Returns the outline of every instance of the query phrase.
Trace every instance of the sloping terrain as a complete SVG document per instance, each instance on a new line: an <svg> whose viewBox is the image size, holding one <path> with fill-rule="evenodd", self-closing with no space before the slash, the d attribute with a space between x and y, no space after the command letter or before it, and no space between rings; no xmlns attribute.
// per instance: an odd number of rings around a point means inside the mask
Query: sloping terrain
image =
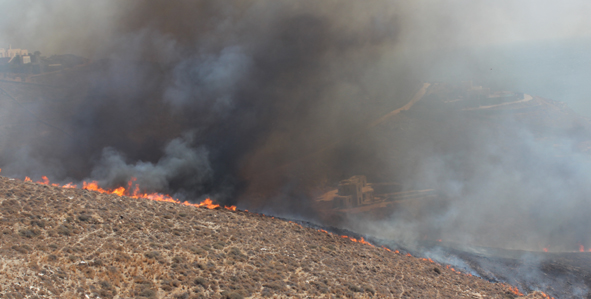
<svg viewBox="0 0 591 299"><path fill-rule="evenodd" d="M591 252L545 252L510 250L494 248L477 248L458 250L448 247L444 252L459 259L482 277L492 281L504 281L523 290L541 290L558 298L591 298L589 291L591 284Z"/></svg>
<svg viewBox="0 0 591 299"><path fill-rule="evenodd" d="M458 272L430 261L352 241L348 238L301 226L295 223L249 212L199 208L177 204L124 197L77 189L66 189L0 177L0 298L13 298L258 298L262 297L285 298L517 298L515 290L506 285L490 283L479 278ZM539 292L526 298L544 298Z"/></svg>

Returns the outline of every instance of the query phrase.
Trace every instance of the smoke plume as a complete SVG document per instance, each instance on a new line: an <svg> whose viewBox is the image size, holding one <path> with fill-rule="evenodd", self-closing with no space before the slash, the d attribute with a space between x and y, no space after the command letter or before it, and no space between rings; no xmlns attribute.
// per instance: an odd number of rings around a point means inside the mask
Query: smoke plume
<svg viewBox="0 0 591 299"><path fill-rule="evenodd" d="M53 21L71 1L61 1L16 10L60 33L51 37L59 41L49 42L42 29L31 29L47 49L78 53L93 59L88 66L66 70L61 78L46 76L48 85L59 86L54 95L47 95L41 86L30 87L32 96L42 95L44 101L34 101L23 94L24 85L6 93L21 114L7 119L25 116L37 124L10 131L3 139L3 172L10 175L48 175L53 180L72 180L95 179L107 186L118 185L133 176L147 189L174 194L191 201L209 195L224 203L235 203L246 197L249 205L264 207L275 197L275 207L285 206L284 200L299 202L309 194L310 184L323 176L325 168L332 171L353 172L339 161L315 157L296 167L281 168L302 157L349 136L380 115L381 109L394 109L406 102L419 82L412 76L400 73L403 63L394 72L385 67L393 62L388 52L395 50L399 37L399 16L393 5L306 1L295 3L284 1L184 1L174 4L135 2L94 4L98 15L87 19L90 24L100 24L85 32L69 31L62 24L78 24L87 12L71 9L60 24ZM14 150L24 144L28 152ZM362 149L353 149L352 155L362 153ZM29 101L26 107L18 107L22 101Z"/></svg>
<svg viewBox="0 0 591 299"><path fill-rule="evenodd" d="M534 2L494 1L495 5L469 1L403 3L396 1L212 1L103 1L82 6L76 1L64 0L50 2L26 1L0 6L12 14L0 20L0 41L51 54L72 53L92 59L88 64L35 78L35 84L1 82L0 166L3 174L13 176L49 176L52 181L98 180L105 187L121 186L134 176L145 191L164 192L193 202L209 195L221 203L296 217L314 217L313 198L352 175L365 174L370 182L396 181L406 190L433 189L448 200L428 206L402 206L384 221L352 218L340 224L367 233L413 241L424 237L491 246L537 249L551 246L560 251L576 244L591 246L587 232L590 162L580 145L589 139L587 122L577 118L561 127L542 126L514 115L486 117L422 103L378 126L370 126L375 120L407 103L426 80L455 82L473 78L497 88L518 88L527 78L511 77L509 84L492 75L499 65L492 59L474 54L479 48L495 45L589 36L588 28L578 18L554 27L544 23L551 12L566 16L589 5L577 2L563 9L539 9L537 17L525 17L520 12L529 11ZM542 22L547 30L533 30Z"/></svg>

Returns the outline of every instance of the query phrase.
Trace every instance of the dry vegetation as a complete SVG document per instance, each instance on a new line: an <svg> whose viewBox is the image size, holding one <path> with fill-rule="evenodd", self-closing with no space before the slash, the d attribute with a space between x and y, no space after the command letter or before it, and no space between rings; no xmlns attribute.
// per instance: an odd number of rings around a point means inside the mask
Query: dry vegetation
<svg viewBox="0 0 591 299"><path fill-rule="evenodd" d="M109 195L78 189L65 189L0 177L0 298L259 298L263 297L280 298L516 298L506 286L455 272L432 262L362 244L282 220L246 212L208 209ZM544 298L539 294L530 294L527 298Z"/></svg>

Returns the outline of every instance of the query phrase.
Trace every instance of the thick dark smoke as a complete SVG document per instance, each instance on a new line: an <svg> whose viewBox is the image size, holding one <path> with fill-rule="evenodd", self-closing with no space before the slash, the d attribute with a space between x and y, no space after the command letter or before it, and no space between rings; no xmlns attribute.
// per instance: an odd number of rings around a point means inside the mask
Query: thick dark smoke
<svg viewBox="0 0 591 299"><path fill-rule="evenodd" d="M30 103L28 117L35 123L41 118L52 127L42 123L9 133L3 140L2 172L11 175L49 175L53 181L95 179L108 187L124 184L132 175L145 190L175 194L185 199L196 200L209 196L228 204L248 200L244 205L305 210L311 187L316 187L328 168L332 172L355 173L345 162L317 157L295 165L290 163L359 131L386 109L395 109L406 102L419 83L410 73L404 73L404 61L395 72L384 67L398 41L399 19L393 7L346 2L288 1L181 1L173 5L162 2L131 2L123 6L117 3L98 8L110 22L101 33L87 32L101 39L91 40L76 34L86 45L76 48L75 40L65 38L61 49L77 51L91 56L93 63L73 71L53 84L66 85L66 91L58 96L69 105L59 105L54 98ZM351 149L351 157L364 153L362 149ZM17 151L24 144L28 152ZM13 97L23 96L15 89Z"/></svg>
<svg viewBox="0 0 591 299"><path fill-rule="evenodd" d="M83 7L74 0L3 5L13 13L0 21L2 39L19 42L32 51L78 54L93 59L90 64L35 78L37 84L1 83L0 166L4 175L39 178L42 174L57 182L97 180L105 187L117 187L135 177L144 191L161 191L193 202L209 196L222 203L290 216L313 217L311 199L352 175L366 174L370 181L396 181L406 190L434 189L448 201L429 207L402 206L386 221L354 219L342 224L363 232L414 242L425 237L490 246L535 249L546 247L562 250L579 245L591 246L588 225L591 165L580 145L589 138L587 121L575 120L559 129L532 124L513 115L485 117L421 103L375 128L368 128L376 119L406 104L424 81L436 78L453 82L473 78L517 88L524 78L514 78L504 85L487 75L498 67L485 58L457 54L456 49L535 40L585 35L587 30L570 23L529 34L541 17L525 18L519 11L528 11L533 2L496 1L492 4L468 1L398 3L394 1L205 1L178 1L173 4L161 1L103 1ZM447 68L451 61L458 61L459 66ZM517 26L530 19L532 26ZM18 27L19 18L28 20Z"/></svg>

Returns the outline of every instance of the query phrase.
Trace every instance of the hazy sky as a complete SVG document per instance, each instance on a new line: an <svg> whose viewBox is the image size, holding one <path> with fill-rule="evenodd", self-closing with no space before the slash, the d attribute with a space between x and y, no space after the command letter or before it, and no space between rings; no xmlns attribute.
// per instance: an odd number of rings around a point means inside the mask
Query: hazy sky
<svg viewBox="0 0 591 299"><path fill-rule="evenodd" d="M392 54L390 60L400 59L399 53L403 53L403 60L412 61L422 73L425 80L431 80L433 72L450 72L450 82L477 76L473 70L495 68L497 77L512 80L506 87L566 102L584 115L591 116L591 104L587 104L586 96L589 92L583 83L587 78L585 61L591 61L586 48L578 50L576 59L566 60L573 57L565 43L574 40L591 39L591 20L586 12L591 12L591 2L584 0L551 1L547 0L428 0L406 1L381 0L358 4L354 15L340 13L338 1L326 0L321 6L334 7L334 11L323 12L339 19L368 17L378 7L397 20L394 24L387 20L375 20L388 26L396 26L397 43L389 45ZM0 0L0 47L26 48L30 51L40 50L44 55L71 53L93 58L106 58L116 49L120 52L124 52L131 39L151 33L150 23L130 29L128 20L134 18L142 1L135 0L123 1L110 0L82 2L75 0L57 0L53 1L29 0L18 1ZM521 46L537 42L564 47L559 52L529 57L526 67L519 65L519 74L513 70L502 72L498 65L516 65L524 61L523 56L516 55L510 48L494 52L495 63L489 63L493 58L476 53L465 59L452 51L471 49L485 49L509 45ZM187 13L199 14L199 8L190 2L180 1L175 6L185 5ZM562 64L574 69L570 74L558 74L551 70ZM240 5L253 7L251 11L265 5L263 1L242 1ZM433 55L444 49L456 57ZM559 77L569 84L556 84L552 81ZM236 2L232 2L227 9L231 15ZM544 74L535 67L546 64ZM167 9L163 5L162 14L171 13ZM342 21L339 26L352 26ZM167 38L165 33L156 43ZM224 26L224 20L220 20L219 27ZM185 19L198 21L199 17ZM191 22L182 26L192 27ZM541 50L535 46L532 51ZM260 26L265 26L263 19Z"/></svg>
<svg viewBox="0 0 591 299"><path fill-rule="evenodd" d="M547 0L524 0L520 1L504 0L420 0L418 1L404 1L402 5L396 1L379 1L379 5L392 9L407 22L402 30L407 46L414 47L459 47L546 40L591 37L591 20L585 12L591 11L591 2L583 0L551 1ZM27 0L21 1L1 0L0 5L0 43L40 51L47 53L62 53L66 51L86 55L93 55L95 50L100 47L101 40L112 38L125 15L134 9L134 1L93 1L57 0L53 1Z"/></svg>
<svg viewBox="0 0 591 299"><path fill-rule="evenodd" d="M423 0L409 2L408 15L411 20L407 33L412 34L414 38L427 44L430 39L438 40L437 46L448 45L461 47L534 41L587 37L591 36L591 20L585 12L591 10L591 2L582 0L553 1L543 0L530 0L516 1L506 0L484 1L480 0L472 1L468 0L432 1Z"/></svg>

